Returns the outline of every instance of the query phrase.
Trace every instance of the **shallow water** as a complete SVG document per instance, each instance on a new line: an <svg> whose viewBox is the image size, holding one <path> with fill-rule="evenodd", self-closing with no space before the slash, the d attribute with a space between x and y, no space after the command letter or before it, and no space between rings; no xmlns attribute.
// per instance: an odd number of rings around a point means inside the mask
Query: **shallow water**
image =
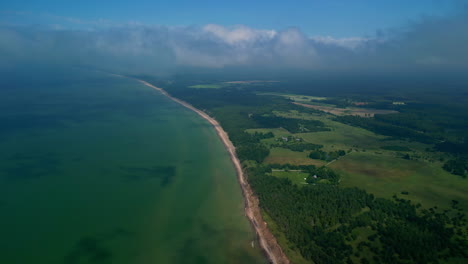
<svg viewBox="0 0 468 264"><path fill-rule="evenodd" d="M233 166L214 130L205 120L155 91L133 80L78 70L29 70L1 73L0 87L0 263L145 263L266 263L258 247L252 248L253 232L243 212L243 202Z"/></svg>

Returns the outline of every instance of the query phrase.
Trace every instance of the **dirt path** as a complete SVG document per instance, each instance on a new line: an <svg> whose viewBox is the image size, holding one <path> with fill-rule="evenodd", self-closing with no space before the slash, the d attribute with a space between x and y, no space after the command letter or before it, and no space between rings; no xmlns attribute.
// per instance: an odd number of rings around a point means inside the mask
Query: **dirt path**
<svg viewBox="0 0 468 264"><path fill-rule="evenodd" d="M172 100L195 112L211 124L212 124L228 152L236 170L238 178L243 194L245 201L245 213L256 232L260 246L268 258L271 263L278 264L286 264L290 262L282 250L277 241L268 228L262 217L258 200L246 179L239 160L237 157L234 146L230 140L227 134L222 128L217 121L202 111L183 101L173 97L164 90L142 80L136 79L139 82L160 92Z"/></svg>

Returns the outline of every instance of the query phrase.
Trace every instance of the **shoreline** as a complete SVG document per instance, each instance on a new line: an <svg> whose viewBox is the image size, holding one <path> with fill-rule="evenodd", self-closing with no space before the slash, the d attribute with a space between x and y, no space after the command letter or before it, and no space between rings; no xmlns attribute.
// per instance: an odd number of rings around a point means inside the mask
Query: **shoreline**
<svg viewBox="0 0 468 264"><path fill-rule="evenodd" d="M290 262L279 245L276 239L267 227L267 223L263 219L259 206L259 202L258 200L246 179L240 162L236 154L234 146L230 140L228 135L216 120L204 112L194 107L188 103L172 96L163 89L155 86L143 80L133 78L142 84L158 91L172 100L193 111L206 120L214 127L216 132L229 154L231 160L235 168L239 184L240 184L245 205L244 211L246 216L254 229L261 248L270 263L277 264L289 264ZM113 76L128 77L120 75L112 74Z"/></svg>

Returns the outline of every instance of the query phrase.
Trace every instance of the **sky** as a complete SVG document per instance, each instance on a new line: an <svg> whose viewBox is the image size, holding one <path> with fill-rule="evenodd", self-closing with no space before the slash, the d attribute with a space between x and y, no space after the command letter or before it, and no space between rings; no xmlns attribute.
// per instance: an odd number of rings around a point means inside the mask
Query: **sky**
<svg viewBox="0 0 468 264"><path fill-rule="evenodd" d="M416 20L424 16L441 16L453 13L462 6L464 1L442 0L313 0L258 0L254 1L244 0L229 1L209 0L192 1L186 0L167 0L163 1L147 0L119 0L107 1L85 0L76 1L64 0L42 0L38 1L24 0L5 0L0 6L0 11L19 12L25 12L37 20L40 15L42 23L54 22L58 23L54 16L95 21L99 20L110 21L117 23L136 22L144 24L172 26L180 26L214 24L225 26L242 25L254 28L271 29L281 29L291 27L298 27L306 34L312 36L316 35L338 37L351 37L372 35L377 30L400 26L409 21ZM27 16L19 18L28 21Z"/></svg>
<svg viewBox="0 0 468 264"><path fill-rule="evenodd" d="M376 0L242 1L157 1L139 0L89 1L45 0L37 1L3 1L0 8L0 69L22 64L64 64L85 66L125 73L175 73L181 69L194 68L217 69L239 67L250 69L260 69L344 72L396 72L463 71L468 69L468 0L394 0L390 1Z"/></svg>

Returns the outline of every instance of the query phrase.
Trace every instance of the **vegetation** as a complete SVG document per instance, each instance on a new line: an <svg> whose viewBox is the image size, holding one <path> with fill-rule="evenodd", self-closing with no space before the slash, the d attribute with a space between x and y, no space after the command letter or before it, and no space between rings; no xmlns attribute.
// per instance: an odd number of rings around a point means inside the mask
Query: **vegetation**
<svg viewBox="0 0 468 264"><path fill-rule="evenodd" d="M299 142L301 143L294 143L286 144L288 143L276 144L272 144L271 147L279 147L289 149L293 151L300 152L302 152L306 150L316 150L322 148L323 146L318 144L308 143L303 143Z"/></svg>
<svg viewBox="0 0 468 264"><path fill-rule="evenodd" d="M399 126L387 123L374 118L365 118L357 116L337 116L335 120L349 125L361 127L368 130L375 132L375 133L393 137L398 138L408 139L424 143L434 143L434 139L429 135L420 132L410 128L404 127Z"/></svg>
<svg viewBox="0 0 468 264"><path fill-rule="evenodd" d="M331 152L328 152L328 153L321 150L314 150L316 151L312 151L309 155L310 158L314 159L318 159L327 161L331 161L337 159L342 156L346 155L346 152L343 150L339 150Z"/></svg>
<svg viewBox="0 0 468 264"><path fill-rule="evenodd" d="M292 133L312 132L325 131L329 131L330 129L325 127L321 121L315 120L304 120L290 119L276 116L272 115L268 116L264 115L253 115L252 118L254 120L262 127L267 128L274 128L281 127L287 130Z"/></svg>
<svg viewBox="0 0 468 264"><path fill-rule="evenodd" d="M374 261L381 263L428 263L440 258L459 257L467 257L466 253L467 247L466 241L455 234L463 231L463 226L466 222L465 215L457 212L457 206L452 211L441 213L432 208L418 213L417 206L404 199L395 198L391 200L376 198L362 190L355 188L343 188L333 185L310 185L300 188L292 183L287 179L281 179L267 175L271 167L260 166L256 168L252 168L248 171L249 179L259 198L262 207L299 251L304 258L311 260L318 264L323 263L342 263L366 248L370 251ZM368 237L369 242L360 242L355 250L351 245L356 239L352 231L363 227L372 229L372 235Z"/></svg>
<svg viewBox="0 0 468 264"><path fill-rule="evenodd" d="M438 97L439 106L424 94L416 96L398 90L398 95L365 93L353 94L336 90L315 90L316 94L311 94L309 85L299 84L288 91L276 84L257 86L238 85L232 84L221 89L188 89L194 82L178 76L177 80L162 85L173 95L214 116L228 133L247 172L249 182L259 198L265 219L288 256L298 263L432 263L449 262L455 258L468 259L466 210L468 210L467 181L448 172L463 176L467 173L465 134L467 128L466 103L453 104L453 99ZM291 100L303 103L318 100L332 107L357 107L351 102L367 102L358 107L394 110L400 113L363 118L356 116L334 116L315 110L292 104ZM222 83L226 80L216 80L211 83ZM395 194L402 195L405 199L398 198Z"/></svg>
<svg viewBox="0 0 468 264"><path fill-rule="evenodd" d="M411 151L411 149L405 146L397 146L393 145L391 146L382 146L381 148L385 150L396 151Z"/></svg>
<svg viewBox="0 0 468 264"><path fill-rule="evenodd" d="M461 176L464 178L466 178L468 173L468 160L463 158L457 158L459 159L455 159L447 161L443 166L444 169L449 172L453 174Z"/></svg>

